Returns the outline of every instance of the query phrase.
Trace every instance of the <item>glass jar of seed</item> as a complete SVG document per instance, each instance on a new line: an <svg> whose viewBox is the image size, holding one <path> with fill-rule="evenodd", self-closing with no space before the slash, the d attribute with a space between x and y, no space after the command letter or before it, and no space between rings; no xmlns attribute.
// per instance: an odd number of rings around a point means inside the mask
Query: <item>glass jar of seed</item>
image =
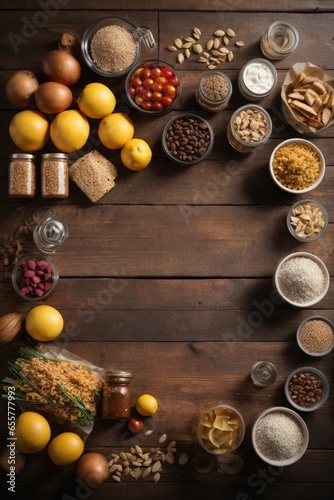
<svg viewBox="0 0 334 500"><path fill-rule="evenodd" d="M69 185L68 162L68 155L63 153L48 153L42 155L41 172L41 196L44 198L67 198L69 195Z"/></svg>
<svg viewBox="0 0 334 500"><path fill-rule="evenodd" d="M267 142L272 132L272 122L270 116L266 110L255 104L247 104L237 109L232 115L227 128L227 138L232 147L241 153L250 153Z"/></svg>
<svg viewBox="0 0 334 500"><path fill-rule="evenodd" d="M195 95L197 102L202 109L212 113L223 110L227 106L232 93L232 85L229 78L221 72L217 71L211 71L204 74L201 78L197 89L196 90Z"/></svg>
<svg viewBox="0 0 334 500"><path fill-rule="evenodd" d="M131 381L132 373L127 371L107 370L103 381L102 392L102 418L107 419L126 419L130 417L131 401Z"/></svg>
<svg viewBox="0 0 334 500"><path fill-rule="evenodd" d="M281 21L277 21L270 25L261 38L260 47L264 56L272 60L280 60L286 57L295 50L299 42L299 35L297 30L289 23Z"/></svg>
<svg viewBox="0 0 334 500"><path fill-rule="evenodd" d="M35 160L35 156L31 154L19 153L15 153L10 156L8 183L8 194L13 197L32 198L36 196L36 169L34 161Z"/></svg>

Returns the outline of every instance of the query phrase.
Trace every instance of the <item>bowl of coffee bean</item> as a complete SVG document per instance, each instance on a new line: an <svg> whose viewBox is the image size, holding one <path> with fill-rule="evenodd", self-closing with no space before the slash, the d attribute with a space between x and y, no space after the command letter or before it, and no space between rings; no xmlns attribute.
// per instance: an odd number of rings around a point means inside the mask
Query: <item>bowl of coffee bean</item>
<svg viewBox="0 0 334 500"><path fill-rule="evenodd" d="M162 147L167 157L179 165L186 166L195 164L207 158L212 150L214 142L214 134L211 126L207 120L195 113L180 114L175 116L166 123L162 135Z"/></svg>
<svg viewBox="0 0 334 500"><path fill-rule="evenodd" d="M294 370L286 379L284 389L285 395L289 403L297 410L305 412L311 412L320 408L327 400L330 392L328 379L321 371L313 367L305 366Z"/></svg>

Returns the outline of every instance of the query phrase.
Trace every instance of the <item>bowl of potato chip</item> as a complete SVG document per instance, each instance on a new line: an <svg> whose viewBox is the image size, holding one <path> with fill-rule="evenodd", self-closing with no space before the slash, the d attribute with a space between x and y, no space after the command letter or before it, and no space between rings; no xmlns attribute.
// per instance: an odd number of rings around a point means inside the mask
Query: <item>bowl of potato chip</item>
<svg viewBox="0 0 334 500"><path fill-rule="evenodd" d="M245 434L245 424L242 415L236 409L229 405L221 403L209 403L205 404L196 412L193 423L193 430L197 441L206 452L216 455L220 455L232 452L238 448L242 442Z"/></svg>

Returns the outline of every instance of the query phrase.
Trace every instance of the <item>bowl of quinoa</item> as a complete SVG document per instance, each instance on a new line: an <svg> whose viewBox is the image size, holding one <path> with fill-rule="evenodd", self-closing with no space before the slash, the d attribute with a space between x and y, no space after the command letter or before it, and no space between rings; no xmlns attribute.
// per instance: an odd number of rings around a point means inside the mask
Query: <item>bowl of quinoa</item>
<svg viewBox="0 0 334 500"><path fill-rule="evenodd" d="M284 257L278 264L274 276L274 285L278 293L284 301L293 306L299 308L311 307L319 302L324 298L328 291L330 280L328 269L322 260L313 254L306 252L296 252Z"/></svg>
<svg viewBox="0 0 334 500"><path fill-rule="evenodd" d="M298 461L304 454L308 446L309 438L309 434L307 426L301 416L291 409L284 407L272 407L261 412L255 419L252 426L251 436L253 448L259 457L265 462L271 465L279 467L284 467L292 464Z"/></svg>
<svg viewBox="0 0 334 500"><path fill-rule="evenodd" d="M316 188L321 182L325 173L325 159L320 149L311 142L307 140L299 138L293 138L282 142L272 151L269 162L270 175L278 187L287 192L294 194L301 194L306 193Z"/></svg>
<svg viewBox="0 0 334 500"><path fill-rule="evenodd" d="M90 69L101 76L108 77L118 77L127 74L136 64L139 59L141 52L141 46L137 34L138 27L132 21L121 18L113 17L111 18L101 18L86 28L81 40L81 50L83 58Z"/></svg>
<svg viewBox="0 0 334 500"><path fill-rule="evenodd" d="M334 324L327 318L320 316L312 316L302 321L298 327L296 336L298 345L303 352L314 357L320 357L329 354L332 350L334 346Z"/></svg>

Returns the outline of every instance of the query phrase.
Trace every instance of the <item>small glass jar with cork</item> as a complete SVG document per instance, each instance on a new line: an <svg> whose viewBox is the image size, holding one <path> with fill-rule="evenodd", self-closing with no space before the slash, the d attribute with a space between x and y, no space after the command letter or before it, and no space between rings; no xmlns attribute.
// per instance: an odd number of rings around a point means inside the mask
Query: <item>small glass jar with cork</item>
<svg viewBox="0 0 334 500"><path fill-rule="evenodd" d="M224 73L217 71L211 71L205 73L201 78L197 89L195 95L197 102L202 109L212 113L220 111L227 107L232 93L232 85L230 80Z"/></svg>

